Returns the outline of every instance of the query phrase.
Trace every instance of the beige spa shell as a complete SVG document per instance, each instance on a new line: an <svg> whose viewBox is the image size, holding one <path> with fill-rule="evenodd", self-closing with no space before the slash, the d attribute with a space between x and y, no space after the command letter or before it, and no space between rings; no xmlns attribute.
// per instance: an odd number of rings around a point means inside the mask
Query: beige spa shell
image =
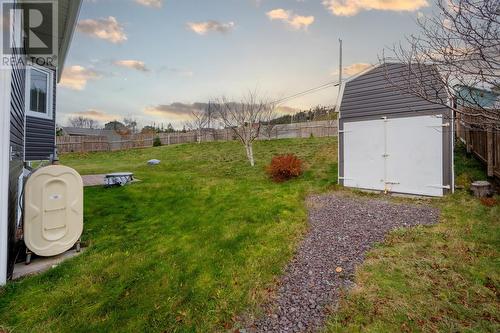
<svg viewBox="0 0 500 333"><path fill-rule="evenodd" d="M66 166L55 165L42 168L36 171L29 177L25 187L24 241L28 249L39 256L52 256L60 254L72 248L81 236L83 229L83 184L81 176L74 170Z"/></svg>

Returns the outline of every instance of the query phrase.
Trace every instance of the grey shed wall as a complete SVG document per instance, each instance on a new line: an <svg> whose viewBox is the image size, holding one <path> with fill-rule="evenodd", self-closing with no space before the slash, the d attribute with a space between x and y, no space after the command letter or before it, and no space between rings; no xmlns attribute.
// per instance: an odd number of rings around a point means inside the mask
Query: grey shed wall
<svg viewBox="0 0 500 333"><path fill-rule="evenodd" d="M450 127L443 130L443 184L454 184L453 175L453 128L452 113L449 108L441 104L436 104L421 98L402 91L398 88L398 84L419 84L409 78L408 69L404 64L383 64L368 71L349 81L345 85L341 101L339 124L339 178L339 185L345 185L342 179L345 175L344 168L344 137L343 132L345 122L379 119L383 117L392 118L431 115L442 115L443 124L450 123ZM429 65L426 70L422 70L423 76L417 79L429 84L429 92L437 93L437 100L444 101L448 98L446 91L437 77L438 73Z"/></svg>
<svg viewBox="0 0 500 333"><path fill-rule="evenodd" d="M395 86L401 84L401 86L413 81L409 79L408 68L402 64L385 64L375 68L359 76L346 83L340 108L340 116L345 119L350 118L370 116L379 116L389 114L428 111L435 111L439 112L448 109L442 105L435 104L413 95L403 92ZM423 70L424 76L418 79L429 83L429 91L438 85L436 78L437 73L430 66ZM440 98L446 101L446 92L444 88L438 89Z"/></svg>
<svg viewBox="0 0 500 333"><path fill-rule="evenodd" d="M50 160L50 155L54 153L56 145L55 139L56 133L55 127L56 111L56 80L57 76L53 68L54 73L53 92L53 103L52 118L48 119L26 116L26 129L25 158L26 161Z"/></svg>

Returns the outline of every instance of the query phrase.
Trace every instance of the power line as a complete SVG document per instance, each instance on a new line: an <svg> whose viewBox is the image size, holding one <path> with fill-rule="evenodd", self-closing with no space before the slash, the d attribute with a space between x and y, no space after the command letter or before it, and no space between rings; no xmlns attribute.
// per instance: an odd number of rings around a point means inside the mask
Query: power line
<svg viewBox="0 0 500 333"><path fill-rule="evenodd" d="M330 87L335 87L339 86L339 82L335 81L332 81L316 87L312 88L306 90L280 99L273 102L275 104L280 104L284 102L288 101L304 96L323 90Z"/></svg>

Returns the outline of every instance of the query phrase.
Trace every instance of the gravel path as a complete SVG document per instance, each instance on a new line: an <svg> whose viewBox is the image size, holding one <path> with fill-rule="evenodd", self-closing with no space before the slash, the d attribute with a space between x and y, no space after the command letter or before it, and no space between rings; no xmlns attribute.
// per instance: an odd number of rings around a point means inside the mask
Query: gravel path
<svg viewBox="0 0 500 333"><path fill-rule="evenodd" d="M309 216L310 230L299 247L295 256L286 269L284 275L281 279L275 297L264 308L266 315L247 325L246 332L312 332L323 326L327 311L326 306L335 305L341 289L351 285L356 265L362 263L366 252L377 242L381 242L387 233L395 228L415 226L420 224L427 225L437 223L440 211L434 208L422 205L396 204L381 200L356 198L339 195L310 196L309 203Z"/></svg>

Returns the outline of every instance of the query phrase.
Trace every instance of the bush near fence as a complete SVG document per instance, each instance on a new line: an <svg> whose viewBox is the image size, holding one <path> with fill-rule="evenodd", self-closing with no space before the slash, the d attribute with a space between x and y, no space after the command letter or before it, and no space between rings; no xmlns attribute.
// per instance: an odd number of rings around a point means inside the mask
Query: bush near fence
<svg viewBox="0 0 500 333"><path fill-rule="evenodd" d="M72 152L83 153L90 152L113 151L153 147L154 137L159 137L163 145L170 145L187 143L236 140L237 138L231 129L223 129L215 130L207 129L199 133L198 131L151 134L135 134L111 137L101 136L61 136L57 137L57 146L59 154ZM261 140L272 139L295 138L321 137L338 136L338 128L337 121L317 121L317 122L282 124L274 126L272 131L262 130L259 139Z"/></svg>

